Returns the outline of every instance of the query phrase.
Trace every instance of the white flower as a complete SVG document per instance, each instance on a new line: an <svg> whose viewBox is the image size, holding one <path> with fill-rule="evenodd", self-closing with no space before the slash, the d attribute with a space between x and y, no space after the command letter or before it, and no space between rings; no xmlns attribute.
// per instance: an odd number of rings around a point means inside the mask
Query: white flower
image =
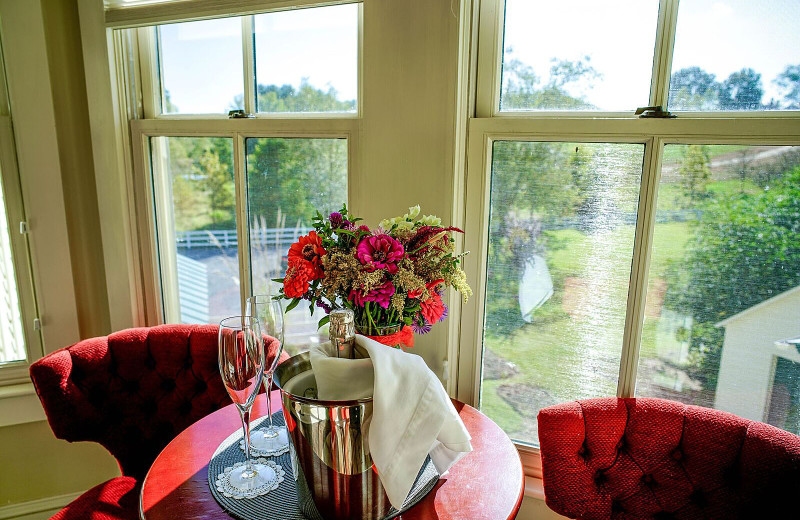
<svg viewBox="0 0 800 520"><path fill-rule="evenodd" d="M426 215L420 218L419 222L426 226L441 226L441 219L434 215Z"/></svg>
<svg viewBox="0 0 800 520"><path fill-rule="evenodd" d="M406 214L406 218L409 219L413 220L417 218L417 217L420 213L420 205L415 205L417 206L409 207L409 212L410 213Z"/></svg>
<svg viewBox="0 0 800 520"><path fill-rule="evenodd" d="M397 223L397 230L402 230L404 231L413 229L414 225L414 223L410 221L406 220L404 220Z"/></svg>

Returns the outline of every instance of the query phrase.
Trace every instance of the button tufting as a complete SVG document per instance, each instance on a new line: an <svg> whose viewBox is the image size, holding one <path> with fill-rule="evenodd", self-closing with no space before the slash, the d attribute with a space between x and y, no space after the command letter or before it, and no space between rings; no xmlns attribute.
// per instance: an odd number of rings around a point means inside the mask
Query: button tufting
<svg viewBox="0 0 800 520"><path fill-rule="evenodd" d="M189 414L190 413L192 409L192 404L187 401L185 401L179 406L178 411L180 414L184 416Z"/></svg>
<svg viewBox="0 0 800 520"><path fill-rule="evenodd" d="M193 361L191 357L187 357L184 363L184 367L185 369L189 369L192 367Z"/></svg>
<svg viewBox="0 0 800 520"><path fill-rule="evenodd" d="M150 370L154 370L156 365L156 363L153 357L152 356L148 356L144 363L145 367L149 369Z"/></svg>
<svg viewBox="0 0 800 520"><path fill-rule="evenodd" d="M612 500L611 507L612 514L613 513L617 513L617 514L621 513L625 511L620 501L615 499L616 500Z"/></svg>
<svg viewBox="0 0 800 520"><path fill-rule="evenodd" d="M161 388L166 391L170 391L176 388L176 384L174 380L172 379L164 379L161 383Z"/></svg>
<svg viewBox="0 0 800 520"><path fill-rule="evenodd" d="M625 449L627 444L624 437L621 437L616 446L616 448L619 452L620 451Z"/></svg>
<svg viewBox="0 0 800 520"><path fill-rule="evenodd" d="M593 478L596 485L599 487L603 485L608 481L608 477L607 476L602 470L598 470L595 474Z"/></svg>
<svg viewBox="0 0 800 520"><path fill-rule="evenodd" d="M689 497L692 502L699 507L705 507L707 504L707 499L704 492L700 489L696 489Z"/></svg>
<svg viewBox="0 0 800 520"><path fill-rule="evenodd" d="M654 515L654 520L671 520L675 519L675 515L673 513L665 511L662 511L655 514Z"/></svg>
<svg viewBox="0 0 800 520"><path fill-rule="evenodd" d="M584 444L583 443L579 449L578 454L578 455L584 459L588 459L589 457L589 450L585 443Z"/></svg>
<svg viewBox="0 0 800 520"><path fill-rule="evenodd" d="M644 474L641 478L642 483L647 486L649 487L653 487L657 484L654 478L651 474Z"/></svg>
<svg viewBox="0 0 800 520"><path fill-rule="evenodd" d="M146 401L142 405L142 409L143 413L147 416L152 416L156 413L157 409L157 403L151 399Z"/></svg>
<svg viewBox="0 0 800 520"><path fill-rule="evenodd" d="M198 380L195 385L195 389L198 394L203 392L206 391L208 387L206 382L203 380Z"/></svg>
<svg viewBox="0 0 800 520"><path fill-rule="evenodd" d="M134 393L138 392L139 388L139 382L136 380L131 380L129 381L125 381L123 386L125 391L126 391L130 393Z"/></svg>
<svg viewBox="0 0 800 520"><path fill-rule="evenodd" d="M674 460L679 461L683 459L684 458L684 454L680 447L676 448L672 451L671 456Z"/></svg>

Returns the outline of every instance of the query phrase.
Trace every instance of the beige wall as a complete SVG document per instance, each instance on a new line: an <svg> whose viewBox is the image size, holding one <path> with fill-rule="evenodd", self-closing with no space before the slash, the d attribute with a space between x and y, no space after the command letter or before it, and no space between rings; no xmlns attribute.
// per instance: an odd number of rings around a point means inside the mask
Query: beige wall
<svg viewBox="0 0 800 520"><path fill-rule="evenodd" d="M26 212L31 225L33 267L46 352L65 346L79 339L109 333L108 308L93 166L80 38L75 0L49 0L22 2L1 0L2 31L12 113ZM0 427L0 518L23 511L33 511L33 517L48 516L49 497L67 495L63 500L117 474L116 461L100 446L93 443L70 444L56 439L45 420ZM5 407L1 413L14 413Z"/></svg>
<svg viewBox="0 0 800 520"><path fill-rule="evenodd" d="M364 0L363 70L363 115L360 146L361 154L360 181L351 193L353 209L373 225L385 218L405 214L410 206L420 204L423 214L438 214L446 223L450 219L453 206L454 164L454 134L456 122L459 23L455 1L451 12L451 1L410 0L387 2L383 0ZM433 371L440 375L446 351L447 327L440 324L429 335L417 337L414 352L423 356Z"/></svg>
<svg viewBox="0 0 800 520"><path fill-rule="evenodd" d="M110 333L110 324L97 198L95 183L81 42L76 0L42 0L48 62L52 84L52 93L65 205L80 335L83 339Z"/></svg>
<svg viewBox="0 0 800 520"><path fill-rule="evenodd" d="M7 505L32 501L46 497L82 492L100 482L117 475L119 471L116 462L104 448L95 443L85 442L72 444L56 439L46 422L37 422L0 428L0 481L0 508Z"/></svg>

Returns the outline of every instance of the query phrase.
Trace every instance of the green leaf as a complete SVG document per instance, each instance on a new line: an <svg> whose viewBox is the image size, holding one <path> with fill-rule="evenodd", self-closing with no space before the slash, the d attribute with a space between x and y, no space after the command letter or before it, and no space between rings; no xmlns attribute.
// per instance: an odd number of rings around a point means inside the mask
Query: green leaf
<svg viewBox="0 0 800 520"><path fill-rule="evenodd" d="M318 325L318 329L322 328L325 325L330 322L330 318L327 314L326 316L319 320Z"/></svg>
<svg viewBox="0 0 800 520"><path fill-rule="evenodd" d="M291 302L286 308L285 312L289 312L297 306L301 300L300 298L294 298Z"/></svg>
<svg viewBox="0 0 800 520"><path fill-rule="evenodd" d="M284 278L274 278L270 280L274 282L278 282L282 283L284 282Z"/></svg>

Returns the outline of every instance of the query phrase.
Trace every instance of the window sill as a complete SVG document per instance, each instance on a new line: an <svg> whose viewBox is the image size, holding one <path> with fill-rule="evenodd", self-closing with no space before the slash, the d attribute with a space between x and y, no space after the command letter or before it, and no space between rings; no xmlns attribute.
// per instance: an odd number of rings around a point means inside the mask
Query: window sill
<svg viewBox="0 0 800 520"><path fill-rule="evenodd" d="M27 382L25 383L13 384L4 386L0 386L0 427L10 426L47 420L45 414L32 383Z"/></svg>

